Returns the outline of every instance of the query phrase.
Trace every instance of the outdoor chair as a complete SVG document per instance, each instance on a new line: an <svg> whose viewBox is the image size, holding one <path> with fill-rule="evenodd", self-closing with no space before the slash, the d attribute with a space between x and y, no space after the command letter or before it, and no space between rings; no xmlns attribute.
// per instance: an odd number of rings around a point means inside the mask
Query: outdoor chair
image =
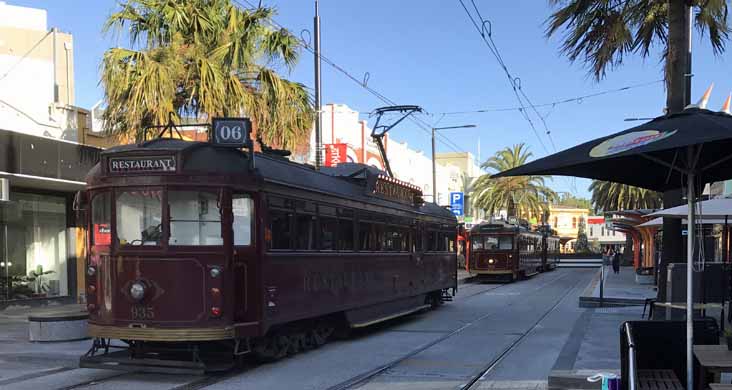
<svg viewBox="0 0 732 390"><path fill-rule="evenodd" d="M647 321L628 321L622 324L620 328L621 390L630 390L630 379L632 375L637 389L650 388L655 384L661 388L677 388L686 382L686 321ZM694 343L698 345L718 345L720 341L716 319L707 317L694 320ZM697 376L700 371L699 363L695 361L693 374ZM631 373L631 361L634 367ZM630 330L630 336L626 330Z"/></svg>

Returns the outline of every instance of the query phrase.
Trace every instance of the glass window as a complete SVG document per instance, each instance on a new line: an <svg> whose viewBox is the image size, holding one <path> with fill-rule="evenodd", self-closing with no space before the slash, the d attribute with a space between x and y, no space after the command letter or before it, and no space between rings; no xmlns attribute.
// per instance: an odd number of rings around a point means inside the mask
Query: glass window
<svg viewBox="0 0 732 390"><path fill-rule="evenodd" d="M233 227L234 245L239 246L246 246L251 245L252 241L252 231L251 233L253 217L253 200L248 195L242 194L232 194Z"/></svg>
<svg viewBox="0 0 732 390"><path fill-rule="evenodd" d="M513 236L485 236L485 250L509 250L513 249Z"/></svg>
<svg viewBox="0 0 732 390"><path fill-rule="evenodd" d="M55 296L66 296L73 292L69 291L67 239L67 201L62 197L15 192L10 192L10 198L17 207L18 218L13 218L5 221L4 229L0 226L0 300L39 298Z"/></svg>
<svg viewBox="0 0 732 390"><path fill-rule="evenodd" d="M353 216L354 214L352 210L345 210L341 209L343 210L339 210L338 229L339 230L338 239L338 250L346 250L346 251L354 249L354 223Z"/></svg>
<svg viewBox="0 0 732 390"><path fill-rule="evenodd" d="M407 251L407 233L405 229L399 227L393 226L387 226L386 230L385 245L385 250L390 251Z"/></svg>
<svg viewBox="0 0 732 390"><path fill-rule="evenodd" d="M334 250L336 243L338 226L338 222L337 218L330 217L320 216L320 227L321 231L320 238L320 250Z"/></svg>
<svg viewBox="0 0 732 390"><path fill-rule="evenodd" d="M168 198L170 217L170 232L169 245L198 246L208 246L223 245L223 239L221 230L221 216L217 194L208 192L190 191L169 191Z"/></svg>
<svg viewBox="0 0 732 390"><path fill-rule="evenodd" d="M377 223L369 222L359 222L359 235L360 249L367 251L378 251L382 249L383 233L383 227Z"/></svg>
<svg viewBox="0 0 732 390"><path fill-rule="evenodd" d="M94 196L91 205L92 230L91 235L93 245L111 245L111 194L108 192L103 192Z"/></svg>
<svg viewBox="0 0 732 390"><path fill-rule="evenodd" d="M314 214L302 214L298 213L296 216L296 244L295 249L306 250L312 250L316 249L315 238L315 224L316 218Z"/></svg>
<svg viewBox="0 0 732 390"><path fill-rule="evenodd" d="M291 213L287 211L278 209L269 209L270 219L270 230L271 238L270 243L271 249L291 249L291 228L290 219Z"/></svg>
<svg viewBox="0 0 732 390"><path fill-rule="evenodd" d="M484 246L483 247L483 243L484 241L483 236L477 236L471 238L471 245L473 250L482 250Z"/></svg>
<svg viewBox="0 0 732 390"><path fill-rule="evenodd" d="M160 190L146 190L144 191L128 191L118 193L116 203L116 227L117 239L121 245L160 245L162 236L162 199Z"/></svg>

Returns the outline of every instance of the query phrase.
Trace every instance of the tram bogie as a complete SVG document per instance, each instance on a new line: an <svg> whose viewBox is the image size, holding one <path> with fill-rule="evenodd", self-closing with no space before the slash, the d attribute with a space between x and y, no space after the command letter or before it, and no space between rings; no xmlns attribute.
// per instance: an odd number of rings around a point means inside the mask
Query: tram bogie
<svg viewBox="0 0 732 390"><path fill-rule="evenodd" d="M256 153L256 163L249 160L253 153L206 143L159 139L140 144L113 148L103 152L101 161L87 177L89 249L87 282L90 335L95 338L94 348L80 361L83 367L124 368L109 365L109 339L125 340L126 359L144 365L162 350L184 350L194 363L203 361L202 353L212 344L227 356L251 354L266 362L322 345L340 327L360 327L428 308L444 300L447 289L457 289L456 256L456 218L446 209L421 201L421 190L361 164L349 164L320 171L282 158Z"/></svg>

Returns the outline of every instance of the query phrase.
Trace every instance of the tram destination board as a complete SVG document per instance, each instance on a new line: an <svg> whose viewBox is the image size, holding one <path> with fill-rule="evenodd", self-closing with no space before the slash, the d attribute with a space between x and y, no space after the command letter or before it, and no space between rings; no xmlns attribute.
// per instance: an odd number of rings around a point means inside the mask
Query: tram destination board
<svg viewBox="0 0 732 390"><path fill-rule="evenodd" d="M127 157L114 157L109 159L108 166L109 173L118 174L143 173L163 172L170 173L176 171L176 160L174 156L131 156Z"/></svg>
<svg viewBox="0 0 732 390"><path fill-rule="evenodd" d="M213 136L212 139L213 143L224 146L237 147L248 147L250 143L251 121L247 118L213 118L212 123Z"/></svg>

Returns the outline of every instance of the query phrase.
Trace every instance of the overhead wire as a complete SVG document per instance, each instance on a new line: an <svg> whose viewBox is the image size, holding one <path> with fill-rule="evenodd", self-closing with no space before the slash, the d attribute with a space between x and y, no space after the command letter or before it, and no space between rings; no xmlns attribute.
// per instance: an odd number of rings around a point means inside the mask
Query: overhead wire
<svg viewBox="0 0 732 390"><path fill-rule="evenodd" d="M542 123L547 137L554 151L558 151L545 119L538 111L525 92L522 87L520 78L513 76L509 70L492 36L492 27L491 22L483 17L474 0L470 0L474 10L481 22L480 27L463 0L458 0L473 25L490 51L496 59L508 79L514 93L519 104L519 111L529 124L533 133L546 153L550 154L533 122L530 118L524 99L529 106ZM577 192L575 181L569 182L566 183L575 194ZM486 24L488 24L488 31L486 35Z"/></svg>
<svg viewBox="0 0 732 390"><path fill-rule="evenodd" d="M511 74L497 49L492 43L492 39L488 40L485 33L485 24L488 23L491 30L490 22L483 18L479 11L477 13L481 19L482 27L478 25L475 19L463 0L458 0L473 25L490 51L496 59L507 77L518 102L521 107L520 112L529 125L531 129L545 153L549 155L549 151L540 136L533 122L527 112L526 107L520 94L517 89L517 84L514 78ZM473 6L477 11L477 7L473 1ZM490 30L488 36L492 36Z"/></svg>
<svg viewBox="0 0 732 390"><path fill-rule="evenodd" d="M611 89L589 94L534 105L534 107L540 108L543 107L555 107L562 104L566 104L574 102L580 104L586 99L600 96L610 94L622 92L629 90L648 86L664 82L664 80L662 79L657 80L634 84L629 85L624 87ZM521 110L521 107L507 107L487 108L462 111L438 112L432 115L447 115L445 116L455 115L499 112L516 111Z"/></svg>
<svg viewBox="0 0 732 390"><path fill-rule="evenodd" d="M365 90L383 102L390 105L397 105L397 103L352 75L351 73L321 53L317 54L321 60L357 84ZM421 130L431 136L431 131L432 125L420 118L412 115L408 119L413 123ZM459 152L461 148L448 138L436 131L436 138L444 145L456 152ZM310 43L306 41L301 37L296 37L304 48L314 55L316 54ZM259 7L248 0L241 0L247 3L250 7L247 7L238 0L234 0L234 2L245 8L251 8L255 9ZM271 18L270 22L276 27L280 29L286 29L281 25ZM429 115L423 112L424 115Z"/></svg>

